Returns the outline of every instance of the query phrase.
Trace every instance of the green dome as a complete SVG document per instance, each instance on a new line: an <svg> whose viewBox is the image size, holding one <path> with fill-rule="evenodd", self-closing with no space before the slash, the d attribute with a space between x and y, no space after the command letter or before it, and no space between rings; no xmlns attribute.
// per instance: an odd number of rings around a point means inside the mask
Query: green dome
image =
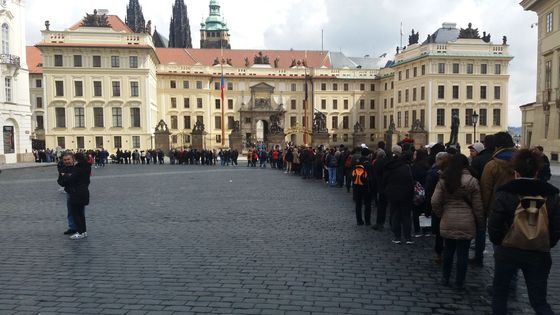
<svg viewBox="0 0 560 315"><path fill-rule="evenodd" d="M210 0L209 9L210 7L210 16L206 19L205 23L201 23L201 31L229 31L227 24L223 20L220 13L220 6L217 0Z"/></svg>

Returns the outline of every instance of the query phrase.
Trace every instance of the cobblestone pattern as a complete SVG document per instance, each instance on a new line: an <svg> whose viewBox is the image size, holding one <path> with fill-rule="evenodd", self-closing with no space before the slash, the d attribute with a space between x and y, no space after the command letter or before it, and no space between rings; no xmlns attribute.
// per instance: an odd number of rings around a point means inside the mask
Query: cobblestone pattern
<svg viewBox="0 0 560 315"><path fill-rule="evenodd" d="M390 244L390 232L375 232L364 226L356 227L351 197L344 189L328 188L319 181L307 181L272 170L186 166L124 166L93 170L91 205L86 208L89 239L72 241L61 234L65 229L65 195L57 191L54 168L6 170L0 176L0 314L192 314L197 313L252 314L484 314L490 311L485 286L491 282L492 268L491 252L487 254L484 268L468 270L467 292L461 293L439 285L440 269L432 261L432 237L422 239L412 246ZM550 278L549 299L556 311L560 311L560 265L558 250L554 249L553 271ZM524 285L521 280L516 300L509 303L514 314L531 314Z"/></svg>

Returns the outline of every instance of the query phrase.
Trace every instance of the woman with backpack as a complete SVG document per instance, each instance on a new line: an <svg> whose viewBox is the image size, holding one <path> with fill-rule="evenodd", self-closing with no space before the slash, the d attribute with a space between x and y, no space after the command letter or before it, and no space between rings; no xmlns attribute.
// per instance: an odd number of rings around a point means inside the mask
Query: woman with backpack
<svg viewBox="0 0 560 315"><path fill-rule="evenodd" d="M476 234L476 227L484 225L484 216L479 184L477 179L472 176L469 170L469 162L466 156L457 153L449 160L449 164L443 173L436 187L431 199L432 209L435 215L441 218L440 225L440 233L444 240L443 261L443 284L448 286L455 254L457 254L456 289L463 290L466 276L470 243Z"/></svg>
<svg viewBox="0 0 560 315"><path fill-rule="evenodd" d="M550 249L556 245L560 237L560 221L559 190L546 182L539 181L537 176L542 162L541 157L524 148L515 153L512 158L511 163L514 170L515 179L497 189L488 224L488 231L491 242L496 245L494 257L495 263L493 286L493 314L499 315L507 313L507 302L511 279L519 268L523 271L530 303L536 314L554 314L546 299L547 295L547 282L551 266L551 258Z"/></svg>

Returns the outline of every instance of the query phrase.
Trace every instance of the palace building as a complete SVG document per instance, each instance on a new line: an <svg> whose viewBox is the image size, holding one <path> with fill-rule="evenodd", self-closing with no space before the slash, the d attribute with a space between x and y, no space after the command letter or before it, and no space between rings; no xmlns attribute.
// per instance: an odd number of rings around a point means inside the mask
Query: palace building
<svg viewBox="0 0 560 315"><path fill-rule="evenodd" d="M558 70L560 66L560 19L560 0L525 0L520 3L524 9L536 12L538 17L538 23L533 24L538 28L536 102L521 106L522 116L522 127L521 144L525 147L539 145L543 146L546 154L550 156L552 161L559 162L560 146L560 74Z"/></svg>
<svg viewBox="0 0 560 315"><path fill-rule="evenodd" d="M204 124L203 147L213 149L229 145L233 131L240 135L244 144L266 141L279 129L285 140L300 144L313 144L317 120L313 117L323 117L321 144L354 146L358 140L370 145L387 138L388 134L398 141L412 133L425 135L422 142L448 142L452 115L459 115L461 123L458 142L464 148L487 134L507 129L508 68L510 59L506 37L495 44L485 35L470 27L462 29L451 23L445 23L421 43L418 33L411 33L408 47L398 48L395 56L363 57L350 57L340 52L293 50L252 50L230 49L228 28L221 20L218 1L210 0L210 18L200 29L205 34L200 45L213 48L155 48L149 27L140 27L144 32L136 33L117 16L97 12L65 30L57 31L45 28L41 42L28 49L35 135L49 148L88 149L103 147L109 150L156 148L154 129L161 120L168 126L170 147L193 147L195 125ZM222 101L222 75L224 80Z"/></svg>

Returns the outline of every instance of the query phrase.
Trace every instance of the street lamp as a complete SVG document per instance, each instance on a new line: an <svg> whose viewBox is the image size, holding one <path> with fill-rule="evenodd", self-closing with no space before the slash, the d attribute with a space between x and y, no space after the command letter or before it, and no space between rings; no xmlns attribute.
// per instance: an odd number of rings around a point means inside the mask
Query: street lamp
<svg viewBox="0 0 560 315"><path fill-rule="evenodd" d="M472 115L472 121L474 128L474 142L478 142L476 140L476 126L478 122L479 115L475 110Z"/></svg>

